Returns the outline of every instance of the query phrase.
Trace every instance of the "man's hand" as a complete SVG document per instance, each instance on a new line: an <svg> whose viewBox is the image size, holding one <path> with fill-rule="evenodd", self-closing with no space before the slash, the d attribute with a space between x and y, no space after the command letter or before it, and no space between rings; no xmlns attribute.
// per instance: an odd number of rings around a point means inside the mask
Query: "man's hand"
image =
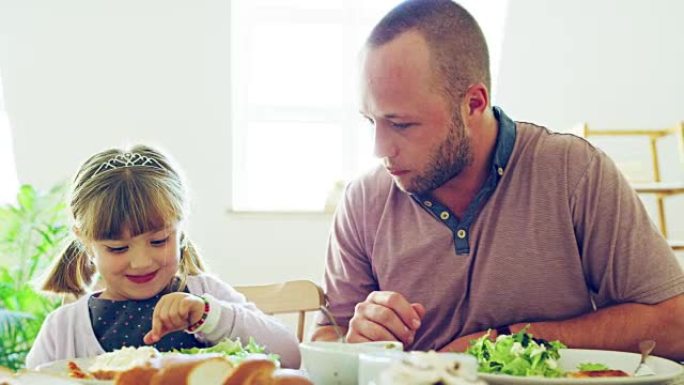
<svg viewBox="0 0 684 385"><path fill-rule="evenodd" d="M183 330L195 323L201 318L204 312L204 300L197 296L191 294L179 292L175 292L162 296L155 307L152 318L152 328L144 337L144 343L149 344L156 343L165 335L174 331Z"/></svg>
<svg viewBox="0 0 684 385"><path fill-rule="evenodd" d="M419 328L425 312L423 305L416 303L410 303L400 293L385 291L377 291L369 294L366 300L356 305L354 315L350 321L346 338L346 342L389 341L401 341L406 347L414 341L415 333Z"/></svg>

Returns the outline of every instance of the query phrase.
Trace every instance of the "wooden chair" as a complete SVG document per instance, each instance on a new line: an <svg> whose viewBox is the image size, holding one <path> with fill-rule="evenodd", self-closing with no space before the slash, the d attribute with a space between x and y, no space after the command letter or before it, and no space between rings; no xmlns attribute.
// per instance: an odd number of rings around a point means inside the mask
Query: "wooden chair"
<svg viewBox="0 0 684 385"><path fill-rule="evenodd" d="M667 240L668 236L667 223L666 217L665 200L667 197L679 194L684 194L684 182L663 182L661 178L661 167L658 154L658 141L662 138L674 135L676 137L680 163L678 167L684 167L684 121L672 128L658 129L626 129L604 130L591 128L585 123L580 127L573 130L574 132L587 139L591 136L618 137L644 137L648 138L651 158L652 173L653 177L651 182L643 183L631 183L637 193L644 194L652 194L656 197L657 211L657 218L660 231ZM678 241L668 240L673 250L684 250L684 242Z"/></svg>
<svg viewBox="0 0 684 385"><path fill-rule="evenodd" d="M298 313L297 336L300 342L303 340L305 319L305 313L311 311L318 311L325 303L325 299L324 294L321 288L313 282L308 280L294 280L281 283L255 286L239 286L234 288L244 295L250 301L255 303L257 307L265 313L270 315L288 313Z"/></svg>

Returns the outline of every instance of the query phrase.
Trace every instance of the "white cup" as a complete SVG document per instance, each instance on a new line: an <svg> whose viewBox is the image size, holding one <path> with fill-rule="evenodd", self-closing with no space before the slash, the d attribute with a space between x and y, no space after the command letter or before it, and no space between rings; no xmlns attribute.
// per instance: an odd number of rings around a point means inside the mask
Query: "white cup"
<svg viewBox="0 0 684 385"><path fill-rule="evenodd" d="M375 342L353 343L314 341L300 343L300 349L303 361L303 366L308 375L316 385L357 385L358 373L359 355L368 352L401 351L403 345L398 342Z"/></svg>

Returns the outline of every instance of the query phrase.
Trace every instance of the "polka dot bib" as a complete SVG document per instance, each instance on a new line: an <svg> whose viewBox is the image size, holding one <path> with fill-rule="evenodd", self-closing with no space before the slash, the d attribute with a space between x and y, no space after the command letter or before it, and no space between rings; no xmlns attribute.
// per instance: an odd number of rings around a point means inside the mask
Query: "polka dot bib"
<svg viewBox="0 0 684 385"><path fill-rule="evenodd" d="M91 296L88 301L88 306L92 324L96 337L105 351L109 352L127 346L144 346L143 337L151 330L154 307L162 296L169 291L164 291L151 298L143 300L129 300L117 301L99 298L99 294ZM177 331L168 334L152 346L163 352L175 349L198 347L205 347L206 345L196 339L193 335L181 331Z"/></svg>

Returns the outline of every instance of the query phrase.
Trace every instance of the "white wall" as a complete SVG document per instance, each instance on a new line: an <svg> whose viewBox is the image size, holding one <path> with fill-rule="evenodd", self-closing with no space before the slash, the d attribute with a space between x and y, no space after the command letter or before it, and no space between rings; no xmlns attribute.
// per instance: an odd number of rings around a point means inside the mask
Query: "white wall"
<svg viewBox="0 0 684 385"><path fill-rule="evenodd" d="M517 119L546 123L551 127L566 128L580 121L587 121L597 126L632 127L667 127L684 119L684 76L681 71L684 52L681 24L681 17L684 12L684 2L677 0L583 0L573 1L511 0L504 39L498 95L498 101L516 114Z"/></svg>
<svg viewBox="0 0 684 385"><path fill-rule="evenodd" d="M15 151L20 181L45 187L72 174L83 159L92 153L114 145L144 141L161 146L174 155L186 172L194 197L190 232L214 270L232 284L269 282L298 277L320 280L330 217L326 215L227 215L230 198L230 147L229 10L226 0L183 1L179 0L114 1L82 0L0 0L0 68L3 78L6 105L13 128ZM673 1L608 0L571 2L511 0L497 100L516 118L537 121L559 129L581 120L609 125L662 126L684 119L681 91L684 87L680 68L683 56L677 16L682 14L684 3ZM273 186L274 193L289 186Z"/></svg>
<svg viewBox="0 0 684 385"><path fill-rule="evenodd" d="M684 119L684 42L681 21L684 10L684 2L677 0L579 0L575 1L511 0L505 32L496 103L502 105L513 118L545 125L555 130L564 131L583 121L596 128L659 128L672 127ZM630 141L615 142L599 141L609 153L633 172L635 177L645 177L639 171L650 168L646 143ZM684 167L671 142L665 141L660 148L664 153L662 178L671 181L684 181ZM684 239L684 196L668 199L668 230L673 238ZM655 215L653 200L646 197L647 208Z"/></svg>
<svg viewBox="0 0 684 385"><path fill-rule="evenodd" d="M18 180L15 167L13 167L14 161L14 153L12 143L12 134L10 128L9 119L5 110L4 101L4 95L2 83L2 75L0 71L0 182L0 205L16 201L16 192L18 188ZM4 168L3 165L9 165Z"/></svg>
<svg viewBox="0 0 684 385"><path fill-rule="evenodd" d="M231 146L229 102L229 8L226 0L187 1L183 0L110 1L76 0L0 1L0 64L6 96L6 105L14 132L14 143L19 177L22 182L47 187L61 179L70 177L85 158L102 149L127 143L148 142L162 147L172 154L184 170L192 190L193 212L190 221L190 233L203 251L210 266L226 280L235 284L266 282L297 277L320 279L323 270L322 261L330 218L326 215L289 217L227 216L230 199ZM274 192L288 186L274 186Z"/></svg>

